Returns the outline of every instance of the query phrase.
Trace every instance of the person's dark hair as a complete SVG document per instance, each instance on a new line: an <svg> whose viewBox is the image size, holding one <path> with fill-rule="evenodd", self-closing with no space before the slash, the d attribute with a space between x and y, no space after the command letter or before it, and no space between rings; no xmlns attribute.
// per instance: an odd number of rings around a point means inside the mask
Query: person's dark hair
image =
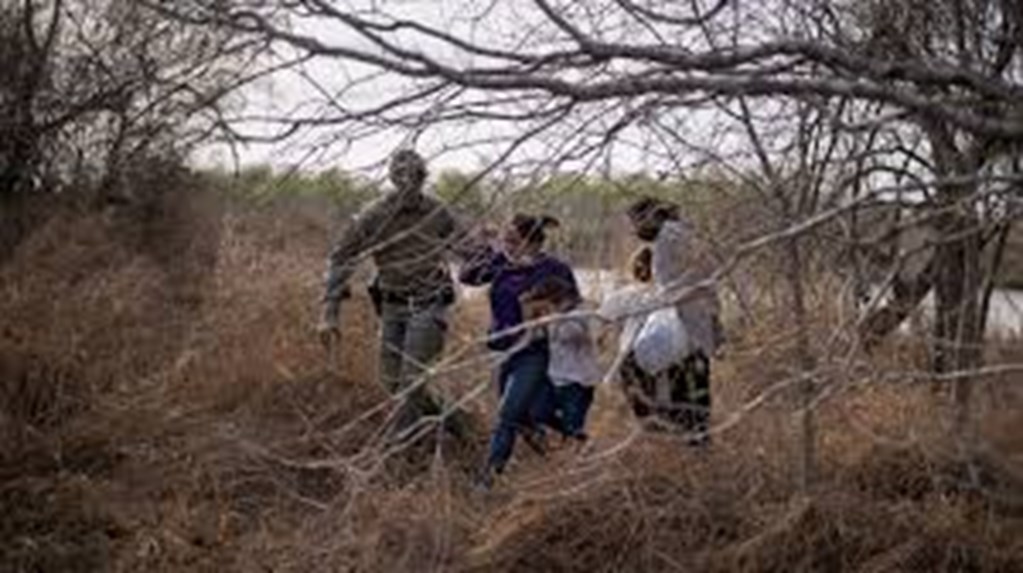
<svg viewBox="0 0 1023 573"><path fill-rule="evenodd" d="M628 217L633 220L642 220L655 215L658 215L665 219L677 219L679 216L679 206L673 203L653 197L648 196L644 196L631 203L627 210Z"/></svg>
<svg viewBox="0 0 1023 573"><path fill-rule="evenodd" d="M652 278L652 264L653 252L649 245L645 245L632 255L630 262L631 272L633 278L641 282L650 282Z"/></svg>
<svg viewBox="0 0 1023 573"><path fill-rule="evenodd" d="M547 229L560 227L560 223L556 218L549 216L533 216L520 213L514 215L511 222L517 232L527 243L534 244L543 244L546 239L546 233Z"/></svg>
<svg viewBox="0 0 1023 573"><path fill-rule="evenodd" d="M568 302L578 303L581 299L579 292L575 285L568 280L562 277L554 275L549 275L540 281L526 292L523 296L523 302L542 301L547 301L557 304Z"/></svg>

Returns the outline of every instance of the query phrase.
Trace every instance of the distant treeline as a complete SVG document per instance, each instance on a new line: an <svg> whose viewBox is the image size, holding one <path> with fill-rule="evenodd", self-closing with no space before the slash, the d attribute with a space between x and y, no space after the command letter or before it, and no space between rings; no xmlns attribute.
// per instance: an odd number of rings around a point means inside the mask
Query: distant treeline
<svg viewBox="0 0 1023 573"><path fill-rule="evenodd" d="M444 170L431 177L429 192L443 199L465 217L498 221L514 212L554 215L563 223L561 229L553 235L552 247L584 265L607 265L620 263L626 255L622 250L627 228L623 213L628 203L640 195L652 195L672 200L681 204L690 218L719 236L734 236L720 228L742 194L726 181L658 179L643 174L629 175L614 179L572 174L557 175L538 183L512 183L487 179L478 180L472 174L453 170ZM332 218L339 223L385 191L379 183L338 169L328 169L320 172L275 170L268 166L245 168L239 172L209 171L205 174L231 195L256 205L294 207L296 202L327 202L332 212Z"/></svg>
<svg viewBox="0 0 1023 573"><path fill-rule="evenodd" d="M677 202L687 214L724 253L731 246L776 228L776 215L755 193L722 177L698 179L657 178L641 173L610 178L579 174L559 174L538 182L513 182L475 177L472 173L445 169L431 177L429 192L443 199L466 217L496 221L514 212L550 214L560 219L564 225L553 237L553 247L581 265L606 266L623 264L626 254L628 229L622 214L630 201L642 195L651 195ZM385 191L378 182L334 168L316 172L301 170L276 170L268 166L256 166L233 172L218 170L206 171L205 175L232 196L252 204L272 208L309 208L310 202L315 210L327 207L331 221L340 227L342 222ZM1010 236L997 283L1003 287L1023 288L1023 225L1019 225Z"/></svg>

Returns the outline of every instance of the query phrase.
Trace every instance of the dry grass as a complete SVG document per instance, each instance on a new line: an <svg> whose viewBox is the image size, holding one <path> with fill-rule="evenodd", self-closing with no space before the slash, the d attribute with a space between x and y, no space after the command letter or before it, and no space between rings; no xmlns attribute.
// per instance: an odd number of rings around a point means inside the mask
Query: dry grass
<svg viewBox="0 0 1023 573"><path fill-rule="evenodd" d="M616 389L602 387L593 416L593 447L584 453L562 448L544 460L523 451L497 490L483 497L467 486L486 435L467 445L429 438L407 450L386 453L375 438L388 397L375 385L374 319L361 298L347 310L342 376L329 374L312 332L329 221L320 211L272 204L257 208L221 204L198 192L167 204L152 226L126 230L123 221L67 214L50 219L0 271L0 365L4 446L0 452L0 569L14 571L821 571L1013 571L1023 566L1019 400L994 383L981 394L982 455L965 465L944 431L943 395L926 385L879 376L923 363L918 343L896 341L869 362L855 355L848 369L828 368L828 336L815 337L830 397L818 406L819 480L813 492L797 496L791 476L796 448L791 390L777 386L793 375L793 332L784 327L784 311L766 304L759 320L736 332L726 355L715 363L715 419L729 422L708 452L692 452L670 437L638 433ZM454 368L438 382L449 396L458 396L487 382L489 368L472 339L486 320L482 301L472 299L458 308L448 352ZM485 427L495 400L489 390L468 405L480 428ZM823 285L814 330L829 333L840 319L827 310ZM1019 360L1017 340L991 346L994 360Z"/></svg>

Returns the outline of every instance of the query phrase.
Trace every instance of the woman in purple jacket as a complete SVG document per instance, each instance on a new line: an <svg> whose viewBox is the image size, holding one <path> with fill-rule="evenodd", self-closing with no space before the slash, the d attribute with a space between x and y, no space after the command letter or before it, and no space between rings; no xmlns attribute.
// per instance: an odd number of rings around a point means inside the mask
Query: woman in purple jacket
<svg viewBox="0 0 1023 573"><path fill-rule="evenodd" d="M501 397L497 421L491 439L488 459L480 480L481 486L490 487L494 473L501 473L512 453L517 433L524 428L534 428L541 423L554 423L552 400L553 388L547 376L548 356L548 342L540 337L532 338L522 327L524 319L520 297L548 276L564 278L578 292L574 274L568 265L543 251L547 229L558 226L558 221L551 217L538 217L516 214L503 233L500 248L487 246L467 263L460 273L460 282L475 286L490 284L489 300L492 320L487 346L492 350L507 353L498 370L498 384Z"/></svg>

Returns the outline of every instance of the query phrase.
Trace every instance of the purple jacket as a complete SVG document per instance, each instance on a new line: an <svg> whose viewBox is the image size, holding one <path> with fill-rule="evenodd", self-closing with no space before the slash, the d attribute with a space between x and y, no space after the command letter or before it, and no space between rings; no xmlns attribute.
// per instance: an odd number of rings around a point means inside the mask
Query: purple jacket
<svg viewBox="0 0 1023 573"><path fill-rule="evenodd" d="M577 282L570 267L565 263L551 256L542 253L533 262L523 265L513 264L504 254L486 246L480 253L470 259L460 271L459 279L462 283L472 286L491 285L489 296L492 320L490 330L491 336L487 346L493 350L506 350L514 345L523 332L518 332L497 336L492 336L523 324L523 311L519 300L521 295L546 277L552 275L567 279L578 292Z"/></svg>

